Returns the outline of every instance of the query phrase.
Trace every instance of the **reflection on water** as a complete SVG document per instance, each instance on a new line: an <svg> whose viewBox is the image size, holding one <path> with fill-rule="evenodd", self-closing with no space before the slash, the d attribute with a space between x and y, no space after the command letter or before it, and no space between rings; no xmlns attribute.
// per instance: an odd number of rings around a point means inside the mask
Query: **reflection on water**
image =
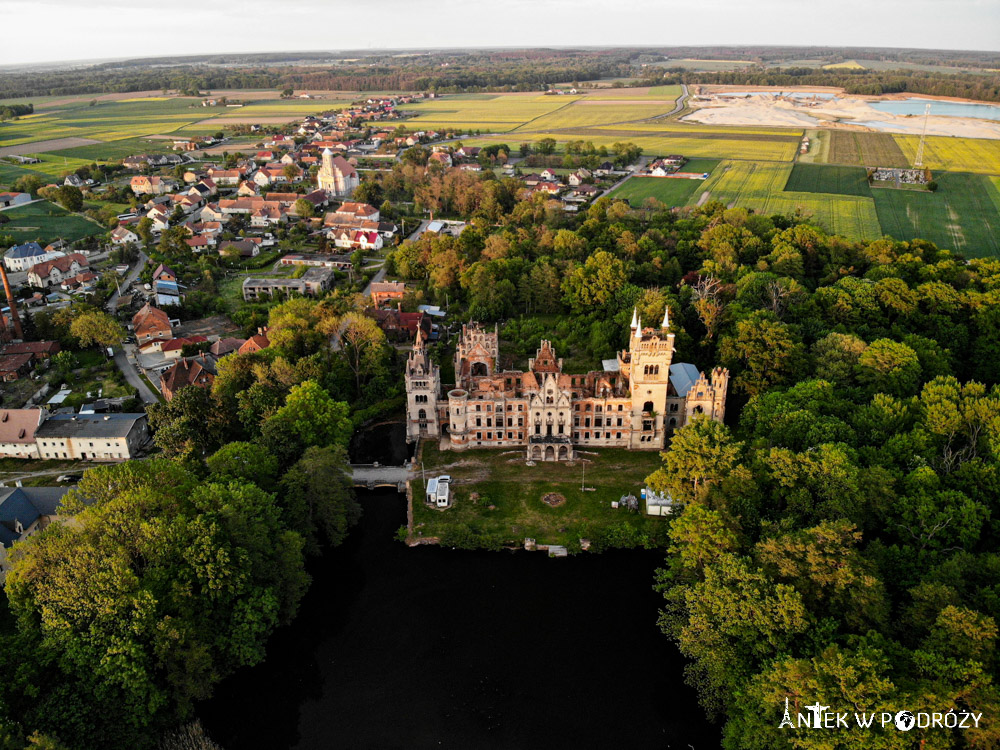
<svg viewBox="0 0 1000 750"><path fill-rule="evenodd" d="M719 732L705 721L692 691L683 684L683 660L654 624L661 599L651 590L652 572L662 558L657 552L623 552L551 560L538 553L465 552L433 547L408 548L391 538L406 517L403 497L390 491L361 492L365 518L346 543L312 566L313 584L294 623L277 634L269 646L267 662L226 680L198 711L212 737L227 750L302 748L519 748L536 747L719 748Z"/></svg>
<svg viewBox="0 0 1000 750"><path fill-rule="evenodd" d="M931 115L939 116L965 117L996 120L1000 120L1000 106L985 104L939 101L914 98L908 99L870 102L872 107L880 111L896 115L924 115L926 104L931 103Z"/></svg>

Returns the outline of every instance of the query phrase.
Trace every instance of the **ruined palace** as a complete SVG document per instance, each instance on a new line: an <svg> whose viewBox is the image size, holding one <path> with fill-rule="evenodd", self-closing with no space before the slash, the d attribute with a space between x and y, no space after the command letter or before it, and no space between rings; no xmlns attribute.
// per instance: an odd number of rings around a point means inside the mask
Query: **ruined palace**
<svg viewBox="0 0 1000 750"><path fill-rule="evenodd" d="M499 370L499 334L474 323L463 326L455 354L455 387L443 393L439 366L431 361L421 332L408 359L405 375L407 398L407 441L421 437L441 440L441 448L459 451L470 448L524 449L529 460L572 460L575 448L618 447L634 450L663 450L669 435L699 413L721 422L724 417L729 371L717 366L708 377L693 365L673 362L674 334L670 333L667 313L660 328L644 328L634 312L627 349L620 351L614 360L603 360L603 370L576 375L563 372L563 364L549 341L542 340L535 357L528 360L528 370Z"/></svg>

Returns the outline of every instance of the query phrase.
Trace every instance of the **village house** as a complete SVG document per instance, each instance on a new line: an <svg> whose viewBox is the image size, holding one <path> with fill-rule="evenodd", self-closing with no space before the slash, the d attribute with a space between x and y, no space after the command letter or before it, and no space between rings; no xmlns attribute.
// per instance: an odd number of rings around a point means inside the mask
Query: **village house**
<svg viewBox="0 0 1000 750"><path fill-rule="evenodd" d="M148 302L132 318L133 335L138 343L148 342L155 339L167 340L173 338L172 327L168 315Z"/></svg>
<svg viewBox="0 0 1000 750"><path fill-rule="evenodd" d="M8 553L16 542L20 542L59 519L59 506L64 495L69 491L70 487L0 487L0 584L4 584L9 567Z"/></svg>
<svg viewBox="0 0 1000 750"><path fill-rule="evenodd" d="M137 234L124 226L117 226L111 233L111 242L116 245L137 244L139 242L139 238Z"/></svg>
<svg viewBox="0 0 1000 750"><path fill-rule="evenodd" d="M181 357L185 346L201 344L205 343L209 340L204 336L197 335L186 337L179 337L161 343L159 351L168 359L177 359Z"/></svg>
<svg viewBox="0 0 1000 750"><path fill-rule="evenodd" d="M371 296L374 307L379 308L385 303L400 300L403 298L405 291L405 284L402 282L376 282L371 284Z"/></svg>
<svg viewBox="0 0 1000 750"><path fill-rule="evenodd" d="M35 241L9 247L2 260L9 271L19 272L24 271L39 263L56 258L62 257L66 254L57 250L48 250Z"/></svg>
<svg viewBox="0 0 1000 750"><path fill-rule="evenodd" d="M166 400L170 401L182 387L192 386L210 388L215 379L216 374L214 363L210 357L200 356L181 360L161 374L160 381L160 391Z"/></svg>
<svg viewBox="0 0 1000 750"><path fill-rule="evenodd" d="M48 359L61 351L60 343L54 341L29 341L9 344L0 350L0 354L9 354L7 355L31 353L37 360L43 360Z"/></svg>
<svg viewBox="0 0 1000 750"><path fill-rule="evenodd" d="M177 184L174 180L156 176L137 175L131 178L130 185L132 192L137 195L142 195L146 194L155 195L163 195L168 193L175 189Z"/></svg>
<svg viewBox="0 0 1000 750"><path fill-rule="evenodd" d="M29 374L31 370L31 364L34 356L30 353L23 354L6 354L0 355L0 382L13 382Z"/></svg>
<svg viewBox="0 0 1000 750"><path fill-rule="evenodd" d="M28 272L28 280L30 285L45 288L51 286L59 286L66 278L74 277L89 267L89 262L82 254L74 253L68 256L58 257L32 266Z"/></svg>
<svg viewBox="0 0 1000 750"><path fill-rule="evenodd" d="M38 458L38 452L35 440L35 435L37 428L42 422L47 414L45 409L18 409L0 410L0 456L27 459L33 459Z"/></svg>
<svg viewBox="0 0 1000 750"><path fill-rule="evenodd" d="M284 255L279 261L281 265L297 266L300 265L331 268L343 271L347 271L352 270L353 266L349 255L314 254L304 253Z"/></svg>
<svg viewBox="0 0 1000 750"><path fill-rule="evenodd" d="M263 350L270 346L270 341L266 334L266 328L258 329L258 333L253 335L241 344L238 350L238 354L252 354Z"/></svg>
<svg viewBox="0 0 1000 750"><path fill-rule="evenodd" d="M235 255L241 257L249 258L256 257L260 251L260 247L259 238L246 238L238 240L225 240L218 244L218 252L223 255Z"/></svg>

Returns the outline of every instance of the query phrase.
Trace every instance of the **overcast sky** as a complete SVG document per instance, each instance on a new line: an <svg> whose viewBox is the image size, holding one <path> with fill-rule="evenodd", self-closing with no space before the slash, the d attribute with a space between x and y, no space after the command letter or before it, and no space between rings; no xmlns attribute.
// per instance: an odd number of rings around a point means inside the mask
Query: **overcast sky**
<svg viewBox="0 0 1000 750"><path fill-rule="evenodd" d="M483 46L660 45L728 45L753 44L904 47L948 49L1000 50L1000 0L665 0L496 0L486 3L475 0L372 0L348 3L334 0L238 0L234 2L145 4L127 0L0 0L0 64L105 58L233 52Z"/></svg>

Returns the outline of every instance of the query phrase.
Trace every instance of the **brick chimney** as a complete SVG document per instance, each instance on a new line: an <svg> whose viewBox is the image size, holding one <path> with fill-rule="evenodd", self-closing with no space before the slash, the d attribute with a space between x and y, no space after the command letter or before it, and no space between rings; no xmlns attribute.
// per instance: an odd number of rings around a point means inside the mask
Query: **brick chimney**
<svg viewBox="0 0 1000 750"><path fill-rule="evenodd" d="M23 340L23 331L16 304L9 282L6 270L0 261L0 275L10 309L15 338Z"/></svg>

